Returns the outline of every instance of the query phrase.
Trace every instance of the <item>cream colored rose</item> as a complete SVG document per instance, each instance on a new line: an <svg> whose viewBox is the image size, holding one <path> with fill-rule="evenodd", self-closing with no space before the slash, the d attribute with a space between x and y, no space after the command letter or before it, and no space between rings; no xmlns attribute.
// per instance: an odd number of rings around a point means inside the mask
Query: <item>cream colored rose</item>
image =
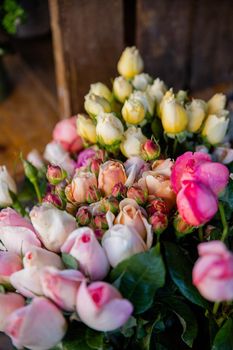
<svg viewBox="0 0 233 350"><path fill-rule="evenodd" d="M119 60L117 67L119 74L128 79L132 78L136 75L142 72L143 68L143 61L136 47L127 47L123 52Z"/></svg>
<svg viewBox="0 0 233 350"><path fill-rule="evenodd" d="M108 87L104 84L100 82L95 83L90 85L90 90L89 92L100 97L102 97L106 99L107 101L111 103L112 99L112 94Z"/></svg>
<svg viewBox="0 0 233 350"><path fill-rule="evenodd" d="M128 80L121 76L120 76L116 78L115 77L113 84L113 91L116 98L116 99L122 103L124 103L127 98L129 97L133 90L133 88L131 84Z"/></svg>
<svg viewBox="0 0 233 350"><path fill-rule="evenodd" d="M96 127L92 119L88 116L84 114L78 114L77 121L77 131L80 136L86 141L94 144L95 143L97 142L96 129Z"/></svg>
<svg viewBox="0 0 233 350"><path fill-rule="evenodd" d="M211 144L217 144L222 142L226 134L229 122L229 118L225 116L219 116L212 114L210 115L209 115L205 123L204 127L202 131L202 135L207 138L208 142Z"/></svg>
<svg viewBox="0 0 233 350"><path fill-rule="evenodd" d="M101 113L104 112L108 113L111 112L111 107L109 102L103 97L98 96L93 93L90 93L85 96L85 98L84 107L87 113L93 116L96 116Z"/></svg>
<svg viewBox="0 0 233 350"><path fill-rule="evenodd" d="M102 190L106 195L110 195L114 186L118 183L126 184L125 183L127 179L127 178L124 167L120 162L114 161L108 161L106 162L100 166L100 170L98 178L98 188Z"/></svg>
<svg viewBox="0 0 233 350"><path fill-rule="evenodd" d="M141 146L145 143L147 139L142 133L141 128L131 127L125 131L120 147L122 154L128 158L135 156L139 156L140 158L141 152Z"/></svg>
<svg viewBox="0 0 233 350"><path fill-rule="evenodd" d="M187 113L188 117L188 123L187 130L191 132L198 132L201 127L204 120L206 116L207 107L205 102L203 100L197 99L193 99L192 102L187 105L186 108Z"/></svg>
<svg viewBox="0 0 233 350"><path fill-rule="evenodd" d="M225 95L221 93L217 93L211 97L207 103L208 109L208 114L217 114L223 110L225 108L226 104L226 97Z"/></svg>
<svg viewBox="0 0 233 350"><path fill-rule="evenodd" d="M149 74L145 73L142 73L135 76L132 82L134 88L137 90L145 91L147 88L150 83L151 85L153 80L152 78Z"/></svg>
<svg viewBox="0 0 233 350"><path fill-rule="evenodd" d="M120 142L123 136L124 130L123 126L120 120L112 113L102 113L97 116L97 123L96 130L97 138L100 143L104 145L110 146L116 143Z"/></svg>

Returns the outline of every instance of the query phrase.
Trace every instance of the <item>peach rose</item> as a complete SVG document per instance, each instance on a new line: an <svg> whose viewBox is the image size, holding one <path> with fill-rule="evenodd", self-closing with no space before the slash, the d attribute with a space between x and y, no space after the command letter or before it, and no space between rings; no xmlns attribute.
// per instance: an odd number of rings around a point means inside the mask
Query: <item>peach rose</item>
<svg viewBox="0 0 233 350"><path fill-rule="evenodd" d="M105 162L104 164L100 166L100 170L98 180L98 186L105 194L106 195L110 195L114 186L118 183L120 183L125 184L125 183L127 179L126 173L123 165L119 162L110 160L110 161Z"/></svg>

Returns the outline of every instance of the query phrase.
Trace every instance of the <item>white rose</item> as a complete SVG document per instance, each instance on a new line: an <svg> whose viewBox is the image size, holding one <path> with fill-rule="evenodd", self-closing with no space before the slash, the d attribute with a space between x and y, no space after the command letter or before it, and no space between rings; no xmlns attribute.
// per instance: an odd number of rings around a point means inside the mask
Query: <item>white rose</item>
<svg viewBox="0 0 233 350"><path fill-rule="evenodd" d="M113 91L116 98L118 100L122 103L124 103L127 98L129 97L133 90L133 88L129 81L123 77L122 76L118 76L120 77L115 78L113 84Z"/></svg>
<svg viewBox="0 0 233 350"><path fill-rule="evenodd" d="M142 144L146 142L147 138L142 134L141 128L137 128L133 126L127 129L124 134L123 139L120 146L121 152L128 158L135 156L139 156L140 158L141 152L141 148Z"/></svg>
<svg viewBox="0 0 233 350"><path fill-rule="evenodd" d="M121 122L114 114L110 113L102 113L97 116L97 124L96 128L97 138L100 143L106 145L110 146L116 143L120 142L123 136L124 130L123 126Z"/></svg>
<svg viewBox="0 0 233 350"><path fill-rule="evenodd" d="M133 80L132 83L135 89L138 90L145 91L148 85L152 83L153 79L152 78L149 74L145 73L141 73L141 74L136 75Z"/></svg>
<svg viewBox="0 0 233 350"><path fill-rule="evenodd" d="M228 126L229 122L229 118L225 116L219 116L212 114L210 115L209 115L205 123L204 127L202 131L202 135L207 138L208 142L213 145L217 144L222 142L225 136Z"/></svg>
<svg viewBox="0 0 233 350"><path fill-rule="evenodd" d="M71 176L74 172L75 166L75 162L70 158L69 153L65 151L61 145L57 142L53 141L49 143L46 146L44 153L44 157L47 161L53 165L55 165L59 166L65 170Z"/></svg>
<svg viewBox="0 0 233 350"><path fill-rule="evenodd" d="M91 84L90 87L90 93L94 93L93 94L98 96L103 97L109 102L113 101L112 100L112 94L108 87L104 84L100 82L96 82L98 83Z"/></svg>

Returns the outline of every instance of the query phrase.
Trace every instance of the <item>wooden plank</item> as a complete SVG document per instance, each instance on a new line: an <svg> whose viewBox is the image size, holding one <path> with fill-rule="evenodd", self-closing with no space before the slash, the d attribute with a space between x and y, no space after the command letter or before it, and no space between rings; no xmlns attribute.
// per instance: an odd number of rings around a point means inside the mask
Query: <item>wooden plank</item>
<svg viewBox="0 0 233 350"><path fill-rule="evenodd" d="M64 100L60 103L61 111L61 117L66 117L83 109L83 97L88 92L90 84L97 81L101 81L110 85L110 79L116 75L116 64L124 47L123 12L123 4L121 0L110 0L112 1L98 0L87 1L83 0L50 0L50 8L56 63L56 70L58 86L59 98ZM66 109L62 105L68 106Z"/></svg>
<svg viewBox="0 0 233 350"><path fill-rule="evenodd" d="M232 0L198 0L196 3L196 14L194 24L193 36L192 63L192 74L191 85L192 89L197 89L223 82L231 82L233 79L233 61L232 57L233 43L233 18Z"/></svg>
<svg viewBox="0 0 233 350"><path fill-rule="evenodd" d="M164 80L170 86L178 88L188 87L189 81L190 42L193 18L193 0L186 1L180 0L173 1L169 0L138 0L136 14L136 43L144 59L145 65L145 71Z"/></svg>

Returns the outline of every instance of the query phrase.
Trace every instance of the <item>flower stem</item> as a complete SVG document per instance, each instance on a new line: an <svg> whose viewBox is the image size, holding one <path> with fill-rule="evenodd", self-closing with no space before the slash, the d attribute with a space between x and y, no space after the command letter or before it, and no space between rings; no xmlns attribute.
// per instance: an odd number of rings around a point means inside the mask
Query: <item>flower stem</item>
<svg viewBox="0 0 233 350"><path fill-rule="evenodd" d="M173 144L173 156L175 156L176 151L178 143L178 138L177 140L176 136Z"/></svg>
<svg viewBox="0 0 233 350"><path fill-rule="evenodd" d="M201 225L198 229L199 239L202 243L203 240L203 228Z"/></svg>
<svg viewBox="0 0 233 350"><path fill-rule="evenodd" d="M42 198L39 187L37 181L33 181L32 183L34 187L36 193L39 203L43 202L42 201Z"/></svg>
<svg viewBox="0 0 233 350"><path fill-rule="evenodd" d="M224 208L222 203L220 201L219 203L219 211L220 215L223 228L223 231L221 241L224 242L227 236L228 232L228 225L225 214Z"/></svg>
<svg viewBox="0 0 233 350"><path fill-rule="evenodd" d="M212 310L214 316L215 315L216 315L220 305L220 302L215 302L213 308L213 312Z"/></svg>

